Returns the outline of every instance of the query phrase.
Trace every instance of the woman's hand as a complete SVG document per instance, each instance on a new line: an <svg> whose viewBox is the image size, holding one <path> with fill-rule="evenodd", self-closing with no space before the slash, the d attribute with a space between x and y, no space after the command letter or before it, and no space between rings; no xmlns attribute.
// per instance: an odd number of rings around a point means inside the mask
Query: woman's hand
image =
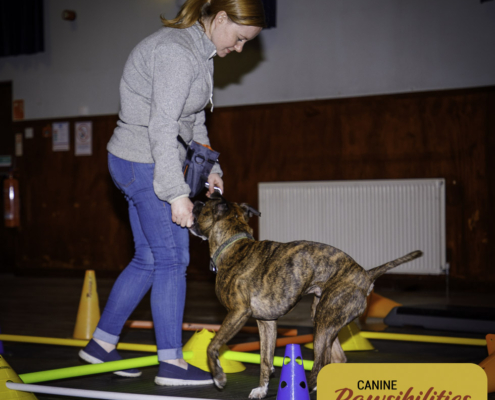
<svg viewBox="0 0 495 400"><path fill-rule="evenodd" d="M213 173L208 176L209 189L206 195L208 197L209 197L213 194L215 186L221 189L222 193L224 192L223 180L221 179L220 175L216 173Z"/></svg>
<svg viewBox="0 0 495 400"><path fill-rule="evenodd" d="M189 228L193 225L193 217L192 212L193 208L193 204L188 197L183 197L174 201L171 205L172 221L178 225Z"/></svg>

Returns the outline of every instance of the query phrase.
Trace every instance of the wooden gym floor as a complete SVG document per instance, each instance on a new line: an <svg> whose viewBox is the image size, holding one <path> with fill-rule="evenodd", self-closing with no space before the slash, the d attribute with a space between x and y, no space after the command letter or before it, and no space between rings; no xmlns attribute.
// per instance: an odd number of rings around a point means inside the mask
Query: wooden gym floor
<svg viewBox="0 0 495 400"><path fill-rule="evenodd" d="M80 279L62 278L19 277L7 274L0 274L0 332L6 334L64 338L72 338L83 282L83 272ZM43 383L44 385L84 389L198 398L223 399L247 399L250 391L258 385L259 365L245 363L246 371L229 375L226 388L222 391L210 386L169 388L156 386L153 382L158 366L142 368L143 374L140 378L122 378L109 373ZM478 363L487 357L487 349L483 347L376 340L370 340L375 349L371 351L347 352L348 363ZM84 364L77 356L79 348L9 342L3 341L4 357L18 374L75 366ZM450 293L448 299L444 292L414 292L380 291L381 295L406 305L419 305L426 304L495 307L495 291L491 293ZM188 282L188 289L184 322L220 324L227 313L215 298L213 282ZM279 320L279 326L298 328L299 334L312 333L309 313L312 297L306 297L290 314ZM416 328L389 328L387 332L478 338L483 339L485 335L459 332L434 331ZM153 331L128 329L122 334L122 342L154 344ZM96 276L100 309L104 306L114 280L110 279L100 279ZM152 320L147 295L130 318L139 320ZM271 379L267 398L276 398L281 369L276 367L275 376ZM231 344L259 340L256 335L240 334L232 340ZM37 394L38 400L60 400L77 398ZM151 353L120 352L126 358L147 356ZM312 359L311 351L301 346L304 359ZM378 319L367 319L371 326L379 326L382 321ZM192 332L184 332L183 344L191 337ZM284 356L284 348L277 348L276 355ZM491 393L487 399L495 400L495 393ZM256 325L253 320L247 325ZM317 399L313 392L311 399Z"/></svg>

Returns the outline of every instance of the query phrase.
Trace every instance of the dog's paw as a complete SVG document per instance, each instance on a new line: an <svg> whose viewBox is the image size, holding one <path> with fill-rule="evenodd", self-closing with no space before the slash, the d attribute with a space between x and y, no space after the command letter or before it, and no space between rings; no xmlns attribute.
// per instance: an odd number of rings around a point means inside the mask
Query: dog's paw
<svg viewBox="0 0 495 400"><path fill-rule="evenodd" d="M220 382L220 381L215 378L214 379L213 378L214 382L214 383L217 388L222 389L225 387L225 383Z"/></svg>
<svg viewBox="0 0 495 400"><path fill-rule="evenodd" d="M266 397L268 390L268 386L266 385L262 387L258 387L252 390L249 396L250 399L262 399L265 397Z"/></svg>
<svg viewBox="0 0 495 400"><path fill-rule="evenodd" d="M217 374L214 378L214 382L216 386L220 389L223 389L225 386L227 382L227 379L225 374L223 373L219 373L221 374Z"/></svg>
<svg viewBox="0 0 495 400"><path fill-rule="evenodd" d="M311 374L307 382L308 389L310 393L315 392L316 390L317 384L316 379L313 374Z"/></svg>

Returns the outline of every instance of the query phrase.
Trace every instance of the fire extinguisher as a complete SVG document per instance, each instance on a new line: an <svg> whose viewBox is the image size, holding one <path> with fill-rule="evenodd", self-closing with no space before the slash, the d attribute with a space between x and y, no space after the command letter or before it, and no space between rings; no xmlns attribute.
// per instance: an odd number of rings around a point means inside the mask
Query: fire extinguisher
<svg viewBox="0 0 495 400"><path fill-rule="evenodd" d="M7 177L4 181L4 221L6 227L20 227L20 210L19 193L19 189L18 180L14 178L13 174L9 173Z"/></svg>

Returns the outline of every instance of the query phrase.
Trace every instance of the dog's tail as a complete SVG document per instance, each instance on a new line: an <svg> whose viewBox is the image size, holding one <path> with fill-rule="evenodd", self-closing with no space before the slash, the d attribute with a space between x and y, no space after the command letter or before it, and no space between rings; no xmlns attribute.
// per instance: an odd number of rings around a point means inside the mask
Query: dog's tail
<svg viewBox="0 0 495 400"><path fill-rule="evenodd" d="M389 270L398 266L402 264L413 260L422 256L424 252L417 250L397 259L367 271L370 278L374 281Z"/></svg>

